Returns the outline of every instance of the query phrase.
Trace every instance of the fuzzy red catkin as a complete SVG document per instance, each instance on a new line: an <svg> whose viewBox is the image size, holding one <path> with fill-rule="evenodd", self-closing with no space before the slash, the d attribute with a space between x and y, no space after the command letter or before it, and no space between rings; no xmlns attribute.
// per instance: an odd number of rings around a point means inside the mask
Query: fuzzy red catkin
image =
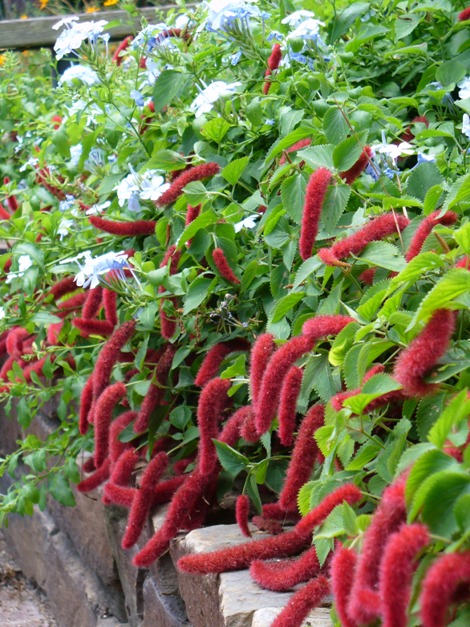
<svg viewBox="0 0 470 627"><path fill-rule="evenodd" d="M274 336L268 333L260 334L252 346L250 358L250 390L254 406L256 404L261 386L262 380L268 364L276 348L274 340Z"/></svg>
<svg viewBox="0 0 470 627"><path fill-rule="evenodd" d="M271 562L267 562L256 560L250 565L250 574L253 580L263 588L268 590L281 592L289 590L300 583L304 583L317 575L320 569L320 565L317 556L315 547L311 547L295 560L291 561Z"/></svg>
<svg viewBox="0 0 470 627"><path fill-rule="evenodd" d="M261 531L265 531L271 535L278 535L283 532L283 528L281 524L275 520L271 520L267 519L263 516L253 516L251 520L252 524L257 527Z"/></svg>
<svg viewBox="0 0 470 627"><path fill-rule="evenodd" d="M47 343L52 346L59 344L59 336L64 324L62 321L58 323L53 323L48 326L47 331Z"/></svg>
<svg viewBox="0 0 470 627"><path fill-rule="evenodd" d="M59 299L63 296L69 293L76 291L77 287L74 277L66 277L60 280L53 285L49 290L48 295L53 295L55 300Z"/></svg>
<svg viewBox="0 0 470 627"><path fill-rule="evenodd" d="M233 447L239 439L242 426L247 416L252 413L252 409L250 405L241 407L236 411L232 415L226 422L218 437L219 440Z"/></svg>
<svg viewBox="0 0 470 627"><path fill-rule="evenodd" d="M186 480L186 476L176 476L178 477L173 477L162 482L155 486L154 491L152 498L152 502L153 506L169 502L175 493Z"/></svg>
<svg viewBox="0 0 470 627"><path fill-rule="evenodd" d="M314 438L315 433L324 423L324 405L315 405L308 412L304 419L302 420L287 472L283 487L279 497L279 503L280 507L288 511L296 508L297 504L297 498L299 490L310 478L318 451L318 446Z"/></svg>
<svg viewBox="0 0 470 627"><path fill-rule="evenodd" d="M116 418L112 423L110 429L109 444L110 456L111 462L116 462L124 451L128 448L129 444L119 440L119 436L124 429L134 420L138 417L138 412L132 410L125 412Z"/></svg>
<svg viewBox="0 0 470 627"><path fill-rule="evenodd" d="M94 318L97 314L99 310L101 305L103 289L101 286L97 286L97 287L90 289L87 295L82 311L82 317L86 319L87 318Z"/></svg>
<svg viewBox="0 0 470 627"><path fill-rule="evenodd" d="M157 207L162 207L176 201L183 192L184 187L189 183L193 181L196 181L216 175L220 170L220 166L214 162L204 164L195 166L181 174L171 185L170 188L161 195L156 202Z"/></svg>
<svg viewBox="0 0 470 627"><path fill-rule="evenodd" d="M9 332L6 338L6 350L8 354L12 357L18 358L22 356L24 352L23 347L24 340L30 336L29 332L22 327L12 327Z"/></svg>
<svg viewBox="0 0 470 627"><path fill-rule="evenodd" d="M134 449L128 449L123 452L113 465L110 477L110 481L116 485L121 486L129 486L132 482L132 476L139 459L139 453Z"/></svg>
<svg viewBox="0 0 470 627"><path fill-rule="evenodd" d="M201 209L201 205L193 206L188 204L187 209L187 211L185 221L185 226L187 226L192 222L199 216Z"/></svg>
<svg viewBox="0 0 470 627"><path fill-rule="evenodd" d="M221 248L215 248L212 254L212 258L215 265L221 277L230 282L239 285L240 281L234 273L228 262L224 253Z"/></svg>
<svg viewBox="0 0 470 627"><path fill-rule="evenodd" d="M365 169L368 165L369 161L373 155L372 150L367 144L362 151L360 156L356 163L348 170L340 173L340 177L344 179L347 184L351 185Z"/></svg>
<svg viewBox="0 0 470 627"><path fill-rule="evenodd" d="M39 375L43 375L43 368L48 358L44 357L34 362L28 362L23 368L23 375L26 382L30 382L32 373L34 372ZM51 362L55 360L55 356L53 354L50 358Z"/></svg>
<svg viewBox="0 0 470 627"><path fill-rule="evenodd" d="M111 323L106 320L101 320L78 318L74 318L71 324L80 330L80 335L85 338L91 335L108 336L112 334L114 327Z"/></svg>
<svg viewBox="0 0 470 627"><path fill-rule="evenodd" d="M113 63L114 61L118 67L121 66L123 59L120 55L120 53L128 48L133 39L133 38L132 34L123 40L116 49L113 55L112 59Z"/></svg>
<svg viewBox="0 0 470 627"><path fill-rule="evenodd" d="M419 552L429 544L430 540L428 530L424 525L417 523L410 525L403 525L396 533L392 534L385 548L380 567L379 584L379 593L381 598L383 627L407 627L408 621L407 611L411 595L411 587L412 577L418 563L416 558Z"/></svg>
<svg viewBox="0 0 470 627"><path fill-rule="evenodd" d="M77 486L77 490L80 492L88 492L96 488L106 481L109 477L110 473L110 460L106 459L102 465L89 476L81 481Z"/></svg>
<svg viewBox="0 0 470 627"><path fill-rule="evenodd" d="M289 371L283 383L281 390L278 415L279 421L279 439L284 446L290 446L294 443L294 438L293 434L296 426L296 409L297 401L301 388L303 373L302 369L294 366Z"/></svg>
<svg viewBox="0 0 470 627"><path fill-rule="evenodd" d="M246 442L250 443L254 443L259 441L260 437L258 432L256 428L256 416L254 412L252 407L250 407L250 411L247 411L245 418L240 428L240 435Z"/></svg>
<svg viewBox="0 0 470 627"><path fill-rule="evenodd" d="M284 151L282 156L279 162L279 165L283 165L286 161L287 160L286 153L289 153L297 151L311 144L311 139L307 138L305 138L295 143Z"/></svg>
<svg viewBox="0 0 470 627"><path fill-rule="evenodd" d="M410 345L398 355L393 372L393 377L403 386L405 394L409 396L422 396L435 392L438 386L424 382L424 378L448 349L449 343L455 329L455 312L445 309L439 309L434 312L431 318L419 335L412 341Z"/></svg>
<svg viewBox="0 0 470 627"><path fill-rule="evenodd" d="M121 222L102 218L98 216L89 216L90 223L96 228L100 230L114 235L123 236L129 236L152 235L155 231L156 221L148 220L135 220L131 222Z"/></svg>
<svg viewBox="0 0 470 627"><path fill-rule="evenodd" d="M199 398L197 413L197 421L200 435L198 459L200 472L204 474L212 473L217 463L217 456L215 446L212 440L218 437L219 430L218 426L227 401L227 393L231 385L230 379L224 379L217 378L211 380L203 389Z"/></svg>
<svg viewBox="0 0 470 627"><path fill-rule="evenodd" d="M279 506L279 503L267 503L262 506L263 516L268 519L279 521L283 523L288 521L299 522L300 516L297 507L293 510L287 511Z"/></svg>
<svg viewBox="0 0 470 627"><path fill-rule="evenodd" d="M243 494L237 498L236 503L235 513L236 517L236 521L243 535L247 537L251 537L251 532L249 528L248 522L250 507L250 500L248 496Z"/></svg>
<svg viewBox="0 0 470 627"><path fill-rule="evenodd" d="M94 384L93 395L93 399L96 400L102 392L109 384L113 367L118 360L121 354L121 350L134 333L136 324L136 321L132 320L124 323L116 329L101 350L96 362L93 377Z"/></svg>
<svg viewBox="0 0 470 627"><path fill-rule="evenodd" d="M455 265L456 268L463 268L470 269L470 256L466 256L459 260Z"/></svg>
<svg viewBox="0 0 470 627"><path fill-rule="evenodd" d="M458 17L458 21L463 21L470 20L470 6L459 13Z"/></svg>
<svg viewBox="0 0 470 627"><path fill-rule="evenodd" d="M398 231L403 231L410 221L404 216L391 213L387 213L371 220L370 222L353 234L337 242L330 248L322 248L317 252L322 261L328 265L345 266L350 266L340 260L351 255L358 255L365 248L367 244L373 241L378 241Z"/></svg>
<svg viewBox="0 0 470 627"><path fill-rule="evenodd" d="M17 200L15 196L11 195L13 196L7 196L5 200L9 209L13 212L14 212L18 209L19 205ZM7 177L4 177L4 184L8 184L11 180ZM10 217L8 213L8 218Z"/></svg>
<svg viewBox="0 0 470 627"><path fill-rule="evenodd" d="M275 352L268 364L263 377L256 407L256 428L259 434L267 432L275 416L279 401L282 384L285 377L290 369L297 360L312 349L315 343L315 338L304 335L293 338Z"/></svg>
<svg viewBox="0 0 470 627"><path fill-rule="evenodd" d="M300 627L310 611L319 606L324 597L329 593L329 583L326 577L320 576L308 583L294 594L289 600L287 604L271 625L271 627Z"/></svg>
<svg viewBox="0 0 470 627"><path fill-rule="evenodd" d="M177 349L176 345L168 344L160 358L155 369L155 382L152 381L142 403L139 414L134 425L134 432L139 433L145 431L148 427L151 415L157 406L161 404L165 393L165 387L168 382L168 378L175 353Z"/></svg>
<svg viewBox="0 0 470 627"><path fill-rule="evenodd" d="M69 313L83 306L87 298L87 294L83 293L78 293L61 302L56 305L59 311L56 315L63 318Z"/></svg>
<svg viewBox="0 0 470 627"><path fill-rule="evenodd" d="M113 328L117 325L118 321L117 312L117 295L114 291L104 287L103 292L103 303L105 314L106 320L111 324Z"/></svg>
<svg viewBox="0 0 470 627"><path fill-rule="evenodd" d="M347 612L347 609L353 583L357 559L356 551L342 547L337 548L332 558L330 576L332 592L336 611L341 623L342 627L357 627L357 623L350 618Z"/></svg>
<svg viewBox="0 0 470 627"><path fill-rule="evenodd" d="M416 256L420 253L426 239L432 231L433 227L439 224L446 225L451 225L455 223L458 218L457 214L451 211L446 212L444 215L440 216L440 211L435 211L425 217L415 232L410 243L408 250L405 256L407 262L411 261Z"/></svg>
<svg viewBox="0 0 470 627"><path fill-rule="evenodd" d="M348 606L348 613L351 619L359 623L368 623L375 620L381 613L380 598L378 594L379 570L383 552L391 534L398 530L406 520L406 511L404 491L405 487L405 477L401 476L396 481L386 488L382 496L382 500L374 514L371 523L364 536L362 551L358 561L355 576Z"/></svg>
<svg viewBox="0 0 470 627"><path fill-rule="evenodd" d="M121 382L117 382L107 387L100 396L96 403L94 418L95 432L95 448L94 455L95 465L98 469L109 455L109 431L112 418L112 414L115 406L126 394L126 386Z"/></svg>
<svg viewBox="0 0 470 627"><path fill-rule="evenodd" d="M161 332L162 337L168 340L172 338L175 333L178 321L168 316L164 309L164 304L166 300L170 300L172 302L175 310L178 304L178 299L171 297L167 299L161 299L159 305L159 312ZM165 267L170 260L169 275L176 274L178 265L181 255L181 251L176 248L176 246L172 245L167 250L160 264L160 267ZM164 286L160 286L158 290L160 293L165 292Z"/></svg>
<svg viewBox="0 0 470 627"><path fill-rule="evenodd" d="M302 334L317 341L331 335L336 335L346 326L351 322L355 321L352 317L338 314L339 315L318 315L307 320L302 327Z"/></svg>
<svg viewBox="0 0 470 627"><path fill-rule="evenodd" d="M122 541L121 545L123 549L129 549L136 543L143 529L152 504L152 495L155 487L168 465L169 459L166 453L160 452L151 460L146 468L142 477L140 488L136 491L129 514L125 532Z"/></svg>
<svg viewBox="0 0 470 627"><path fill-rule="evenodd" d="M282 54L281 47L279 43L274 43L272 50L267 62L267 68L265 74L266 79L271 75L273 71L279 67L280 62L282 58ZM270 80L266 80L263 87L263 92L266 96L268 94L271 84Z"/></svg>
<svg viewBox="0 0 470 627"><path fill-rule="evenodd" d="M217 375L220 366L224 359L232 352L243 351L249 350L250 346L249 342L240 338L238 339L234 339L227 342L215 344L206 354L200 366L194 382L194 384L200 387L204 387L207 383Z"/></svg>
<svg viewBox="0 0 470 627"><path fill-rule="evenodd" d="M326 168L320 167L311 176L307 185L301 227L299 246L300 256L304 261L311 257L313 247L315 243L318 231L318 227L325 196L332 178L332 173Z"/></svg>
<svg viewBox="0 0 470 627"><path fill-rule="evenodd" d="M5 208L0 204L0 220L8 220L12 217L11 216Z"/></svg>
<svg viewBox="0 0 470 627"><path fill-rule="evenodd" d="M461 584L470 585L470 550L459 553L451 553L440 555L427 572L422 585L421 602L421 609L420 614L423 627L446 627L450 621L448 611L453 602L454 595Z"/></svg>
<svg viewBox="0 0 470 627"><path fill-rule="evenodd" d="M84 386L82 391L80 400L79 419L79 432L83 435L87 432L89 424L88 416L90 412L92 406L93 400L93 374L91 374Z"/></svg>
<svg viewBox="0 0 470 627"><path fill-rule="evenodd" d="M368 268L361 273L358 278L361 281L367 285L372 285L373 283L376 272L376 268L372 268Z"/></svg>
<svg viewBox="0 0 470 627"><path fill-rule="evenodd" d="M135 488L121 486L114 483L110 480L103 486L103 501L107 504L112 503L125 508L130 509L132 505L136 491Z"/></svg>
<svg viewBox="0 0 470 627"><path fill-rule="evenodd" d="M252 561L256 559L266 560L267 559L289 557L298 554L311 543L311 536L314 528L323 522L335 507L345 501L351 504L358 501L362 496L360 490L352 484L346 484L337 489L326 497L318 507L313 510L295 526L294 530L276 536L248 542L209 553L185 556L178 561L178 567L185 572L206 574L225 572L247 568Z"/></svg>

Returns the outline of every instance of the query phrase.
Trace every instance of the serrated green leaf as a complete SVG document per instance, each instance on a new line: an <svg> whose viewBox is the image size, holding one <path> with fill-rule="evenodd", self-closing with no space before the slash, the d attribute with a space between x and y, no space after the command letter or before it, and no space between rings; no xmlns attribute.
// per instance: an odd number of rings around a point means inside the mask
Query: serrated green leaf
<svg viewBox="0 0 470 627"><path fill-rule="evenodd" d="M219 460L223 468L234 478L242 471L248 468L249 463L249 459L227 444L214 439L213 440Z"/></svg>
<svg viewBox="0 0 470 627"><path fill-rule="evenodd" d="M387 242L379 241L375 242L372 242L366 246L359 256L360 259L365 261L372 265L388 269L393 271L400 272L406 265L405 259L396 246Z"/></svg>
<svg viewBox="0 0 470 627"><path fill-rule="evenodd" d="M391 292L399 285L405 282L412 281L422 278L424 273L440 268L444 267L445 262L438 254L431 252L424 252L414 257L398 275L391 280L389 293Z"/></svg>
<svg viewBox="0 0 470 627"><path fill-rule="evenodd" d="M186 74L176 70L163 70L155 82L153 92L153 100L156 112L159 112L175 98L182 93L188 80L189 76Z"/></svg>
<svg viewBox="0 0 470 627"><path fill-rule="evenodd" d="M338 106L331 106L326 112L323 118L323 128L326 139L329 143L335 145L344 140L347 136L350 128L346 116Z"/></svg>
<svg viewBox="0 0 470 627"><path fill-rule="evenodd" d="M436 447L441 449L446 441L453 427L459 424L461 421L466 420L470 412L470 401L467 397L467 390L462 390L458 395L453 398L438 419L434 424L428 433L427 437L428 441L435 445Z"/></svg>
<svg viewBox="0 0 470 627"><path fill-rule="evenodd" d="M49 491L53 498L63 505L68 506L75 506L75 498L70 486L69 482L65 477L65 476L59 473L55 473L50 477L48 485Z"/></svg>
<svg viewBox="0 0 470 627"><path fill-rule="evenodd" d="M231 126L224 118L218 117L210 120L205 124L201 130L201 134L205 137L213 141L219 145L223 139L229 130L230 130ZM223 176L223 170L222 173Z"/></svg>
<svg viewBox="0 0 470 627"><path fill-rule="evenodd" d="M334 146L330 143L325 145L321 145L305 148L299 151L299 156L312 168L325 167L333 171L334 167L333 156Z"/></svg>
<svg viewBox="0 0 470 627"><path fill-rule="evenodd" d="M423 212L425 216L429 215L434 211L442 204L444 192L443 191L442 185L434 185L427 190L426 195L424 199Z"/></svg>
<svg viewBox="0 0 470 627"><path fill-rule="evenodd" d="M373 442L367 442L359 448L357 453L353 460L346 466L346 470L351 471L357 471L361 470L371 461L376 458L381 449L379 445Z"/></svg>
<svg viewBox="0 0 470 627"><path fill-rule="evenodd" d="M188 292L184 300L183 314L186 315L198 307L206 298L211 292L212 288L216 285L217 281L216 279L211 279L200 276L193 281L189 287Z"/></svg>
<svg viewBox="0 0 470 627"><path fill-rule="evenodd" d="M194 181L187 184L184 189L185 194L189 203L195 206L203 202L207 197L207 189L201 181Z"/></svg>
<svg viewBox="0 0 470 627"><path fill-rule="evenodd" d="M302 139L306 138L312 134L312 129L304 127L301 127L296 129L275 143L269 152L266 158L265 162L268 162L279 154L284 150L290 147Z"/></svg>
<svg viewBox="0 0 470 627"><path fill-rule="evenodd" d="M363 131L356 135L352 136L338 144L333 151L333 162L335 167L340 173L348 170L356 163L360 156L367 140L367 131Z"/></svg>
<svg viewBox="0 0 470 627"><path fill-rule="evenodd" d="M280 321L285 316L304 298L305 294L304 292L295 292L287 295L280 299L276 304L272 312L270 319L272 324Z"/></svg>
<svg viewBox="0 0 470 627"><path fill-rule="evenodd" d="M424 297L408 329L409 330L413 328L421 321L427 322L435 311L442 308L459 309L463 307L455 300L461 295L470 293L470 272L462 268L452 268L441 278L430 292Z"/></svg>
<svg viewBox="0 0 470 627"><path fill-rule="evenodd" d="M427 193L431 188L441 184L444 180L436 164L432 162L424 162L417 165L412 171L407 181L406 192L410 195L424 201Z"/></svg>
<svg viewBox="0 0 470 627"><path fill-rule="evenodd" d="M220 378L225 379L229 379L237 377L241 377L245 376L246 372L246 353L238 356L233 364L228 367L220 374Z"/></svg>
<svg viewBox="0 0 470 627"><path fill-rule="evenodd" d="M426 479L432 475L457 464L453 458L436 449L433 449L423 454L415 463L406 482L405 493L405 497L408 505L412 504L416 492Z"/></svg>
<svg viewBox="0 0 470 627"><path fill-rule="evenodd" d="M243 172L246 168L250 160L251 159L247 156L231 161L221 172L221 174L231 185L235 185L238 181Z"/></svg>
<svg viewBox="0 0 470 627"><path fill-rule="evenodd" d="M443 207L444 212L452 209L461 203L465 203L466 204L470 202L470 174L457 178L457 181L452 186L449 192Z"/></svg>
<svg viewBox="0 0 470 627"><path fill-rule="evenodd" d="M323 266L323 262L317 257L319 256L314 256L304 261L297 271L294 281L293 287L294 289L299 286L312 274L317 270Z"/></svg>
<svg viewBox="0 0 470 627"><path fill-rule="evenodd" d="M457 528L457 523L454 513L454 508L459 498L470 493L470 477L466 472L450 469L446 469L426 480L416 494L409 517L414 519L420 509L421 517L434 533L450 538Z"/></svg>
<svg viewBox="0 0 470 627"><path fill-rule="evenodd" d="M180 248L189 240L193 238L200 229L205 229L209 226L217 222L218 218L217 214L211 210L209 210L201 214L193 221L187 226L181 235L178 240L177 246Z"/></svg>
<svg viewBox="0 0 470 627"><path fill-rule="evenodd" d="M305 197L306 182L304 176L301 174L296 174L284 180L281 186L281 196L283 204L288 214L296 224L300 224L302 219L303 209Z"/></svg>
<svg viewBox="0 0 470 627"><path fill-rule="evenodd" d="M415 15L407 14L402 17L396 19L395 24L395 39L398 40L405 38L407 35L411 34L416 27L420 21L420 17Z"/></svg>

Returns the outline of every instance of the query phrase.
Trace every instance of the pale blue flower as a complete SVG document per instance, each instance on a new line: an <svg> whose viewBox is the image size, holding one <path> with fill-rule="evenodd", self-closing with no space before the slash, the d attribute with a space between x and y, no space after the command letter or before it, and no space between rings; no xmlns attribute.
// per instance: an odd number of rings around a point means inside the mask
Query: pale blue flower
<svg viewBox="0 0 470 627"><path fill-rule="evenodd" d="M78 144L70 147L71 159L71 163L75 166L77 166L80 160L83 150L82 144Z"/></svg>
<svg viewBox="0 0 470 627"><path fill-rule="evenodd" d="M470 118L469 116L466 112L463 116L462 123L462 132L470 141Z"/></svg>
<svg viewBox="0 0 470 627"><path fill-rule="evenodd" d="M63 212L70 210L73 206L75 202L75 197L72 195L67 194L65 200L59 202L59 209L62 213Z"/></svg>
<svg viewBox="0 0 470 627"><path fill-rule="evenodd" d="M234 229L236 233L240 232L243 228L252 229L256 227L256 223L257 221L260 217L259 213L258 215L250 215L234 225Z"/></svg>
<svg viewBox="0 0 470 627"><path fill-rule="evenodd" d="M109 23L105 20L87 22L78 22L72 18L67 18L55 24L52 28L57 29L63 26L67 27L61 32L54 46L54 50L56 54L57 60L68 54L73 53L80 48L84 41L87 40L93 45L96 41L97 37L103 32L103 28Z"/></svg>
<svg viewBox="0 0 470 627"><path fill-rule="evenodd" d="M201 92L192 103L189 108L195 113L195 117L197 118L206 113L212 110L215 102L220 98L234 93L241 83L237 82L229 84L223 81L215 81L208 86L203 90Z"/></svg>
<svg viewBox="0 0 470 627"><path fill-rule="evenodd" d="M6 283L8 284L12 282L15 278L19 278L24 275L25 272L33 265L33 261L29 255L21 255L18 259L18 272L9 272L6 278Z"/></svg>
<svg viewBox="0 0 470 627"><path fill-rule="evenodd" d="M133 99L138 107L143 107L145 103L144 98L141 92L137 90L131 90L130 95Z"/></svg>
<svg viewBox="0 0 470 627"><path fill-rule="evenodd" d="M298 27L299 25L307 19L314 18L315 16L313 12L306 10L299 10L292 13L281 21L281 23L286 24L294 28Z"/></svg>
<svg viewBox="0 0 470 627"><path fill-rule="evenodd" d="M79 266L80 270L75 277L74 280L77 286L92 289L98 286L100 282L100 277L111 271L115 271L123 277L120 278L125 278L123 270L129 267L128 260L128 255L123 251L116 253L112 252L106 253L97 257L93 258L90 251L86 251L75 258L66 260L60 263L66 263L74 260ZM85 258L83 264L78 260Z"/></svg>
<svg viewBox="0 0 470 627"><path fill-rule="evenodd" d="M59 84L63 84L65 83L70 84L75 80L79 80L89 86L99 82L99 78L96 72L92 69L87 66L76 64L78 65L73 65L66 69L60 77L59 80Z"/></svg>
<svg viewBox="0 0 470 627"><path fill-rule="evenodd" d="M459 98L463 100L464 99L470 98L470 76L467 76L459 82L457 86L459 87Z"/></svg>
<svg viewBox="0 0 470 627"><path fill-rule="evenodd" d="M247 21L251 17L261 17L262 15L258 7L252 5L257 0L212 0L206 3L209 10L207 25L208 30L214 31L227 29L232 24L234 20L239 19Z"/></svg>
<svg viewBox="0 0 470 627"><path fill-rule="evenodd" d="M139 195L141 200L151 200L156 201L170 186L170 184L165 182L164 177L157 170L147 170L141 178L140 188L141 190Z"/></svg>

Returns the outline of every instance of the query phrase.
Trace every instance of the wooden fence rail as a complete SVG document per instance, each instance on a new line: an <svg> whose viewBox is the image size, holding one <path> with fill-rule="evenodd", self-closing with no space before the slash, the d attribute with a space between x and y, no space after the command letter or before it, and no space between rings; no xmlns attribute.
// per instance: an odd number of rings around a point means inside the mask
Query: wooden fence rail
<svg viewBox="0 0 470 627"><path fill-rule="evenodd" d="M51 28L64 16L49 16L45 17L0 21L0 49L25 49L45 47L52 47L57 39L59 32ZM113 39L119 39L134 33L140 29L141 18L145 17L148 21L155 21L156 10L165 12L175 6L170 4L163 4L158 6L137 9L138 15L131 17L127 12L118 10L102 11L92 14L77 13L80 21L100 20L119 21L119 24L108 31Z"/></svg>

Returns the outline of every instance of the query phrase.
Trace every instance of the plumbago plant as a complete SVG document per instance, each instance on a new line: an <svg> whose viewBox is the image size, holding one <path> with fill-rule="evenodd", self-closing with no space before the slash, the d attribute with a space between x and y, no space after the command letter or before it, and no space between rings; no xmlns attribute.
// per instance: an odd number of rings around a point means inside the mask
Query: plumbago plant
<svg viewBox="0 0 470 627"><path fill-rule="evenodd" d="M247 568L261 587L281 591L303 583L273 625L301 625L310 610L333 592L332 616L338 625L464 625L469 621L470 544L469 341L470 177L467 173L470 132L469 8L442 0L392 2L261 2L212 0L190 9L180 4L110 52L105 22L59 22L56 56L75 55L78 62L64 73L54 91L44 76L15 71L16 56L7 53L1 72L3 208L0 235L6 247L2 257L2 400L27 433L18 450L2 459L1 472L16 478L1 502L1 512L31 513L35 502L44 507L48 493L66 505L74 502L70 481L83 493L102 485L103 500L129 510L123 548L135 545L151 508L169 502L165 523L134 558L135 566L146 567L163 554L178 531L194 529L235 503L235 517L243 533L268 532L235 548L179 560L182 571L205 573ZM53 398L60 425L44 443L31 433L31 422L42 405Z"/></svg>

